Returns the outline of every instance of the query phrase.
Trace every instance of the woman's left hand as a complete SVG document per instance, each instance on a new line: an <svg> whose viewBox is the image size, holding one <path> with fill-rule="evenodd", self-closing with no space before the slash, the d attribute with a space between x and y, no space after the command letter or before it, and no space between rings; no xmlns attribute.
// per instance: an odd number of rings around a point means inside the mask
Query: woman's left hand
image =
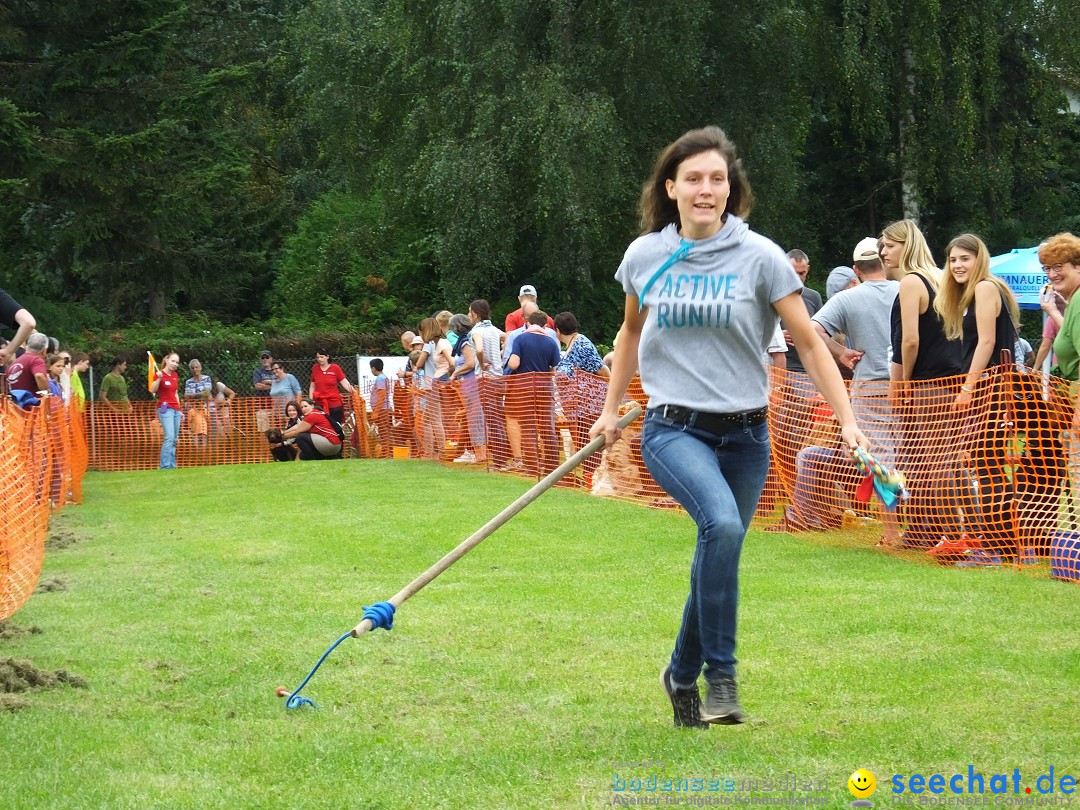
<svg viewBox="0 0 1080 810"><path fill-rule="evenodd" d="M970 406L973 392L969 391L961 390L954 401L953 406L953 410L965 410Z"/></svg>

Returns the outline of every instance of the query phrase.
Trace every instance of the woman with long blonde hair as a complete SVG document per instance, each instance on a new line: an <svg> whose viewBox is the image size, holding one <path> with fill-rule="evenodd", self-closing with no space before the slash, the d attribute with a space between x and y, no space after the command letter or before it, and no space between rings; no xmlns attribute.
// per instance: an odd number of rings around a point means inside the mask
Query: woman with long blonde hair
<svg viewBox="0 0 1080 810"><path fill-rule="evenodd" d="M893 370L894 378L903 381L940 378L960 374L960 343L945 336L941 320L934 308L934 302L942 282L942 274L935 262L923 235L914 221L906 219L891 224L883 230L880 240L880 256L889 276L900 281L899 292L892 311L893 339L893 362L900 367Z"/></svg>
<svg viewBox="0 0 1080 810"><path fill-rule="evenodd" d="M983 241L973 234L960 234L947 247L947 271L934 306L942 317L946 337L962 340L961 368L966 371L952 407L963 412L970 408L974 394L979 390L981 405L995 406L994 398L1004 396L989 385L993 377L983 376L987 367L999 362L1003 351L1012 352L1015 345L1019 315L1017 303L1009 287L990 273L988 251ZM1016 555L1017 541L1009 496L1009 482L1005 473L1007 457L1005 432L998 426L999 418L984 411L972 414L965 427L964 435L968 474L978 485L978 502L964 502L963 507L968 541L1004 557Z"/></svg>
<svg viewBox="0 0 1080 810"><path fill-rule="evenodd" d="M923 235L914 221L906 219L892 223L883 230L879 242L879 254L889 276L899 281L899 291L891 312L892 334L892 360L891 377L894 382L894 406L903 430L903 462L910 497L906 505L907 527L903 539L904 545L918 547L934 545L942 535L951 535L956 516L943 496L945 489L944 479L952 465L942 455L955 392L955 379L961 372L960 341L946 338L943 322L933 307L943 279Z"/></svg>
<svg viewBox="0 0 1080 810"><path fill-rule="evenodd" d="M1002 351L1013 352L1019 318L1019 309L1013 293L1005 282L993 276L989 268L989 253L984 242L974 234L961 234L950 241L946 252L948 268L934 305L943 322L946 338L962 340L961 370L966 374L955 401L957 407L966 407L970 402L976 386L988 366L998 362Z"/></svg>

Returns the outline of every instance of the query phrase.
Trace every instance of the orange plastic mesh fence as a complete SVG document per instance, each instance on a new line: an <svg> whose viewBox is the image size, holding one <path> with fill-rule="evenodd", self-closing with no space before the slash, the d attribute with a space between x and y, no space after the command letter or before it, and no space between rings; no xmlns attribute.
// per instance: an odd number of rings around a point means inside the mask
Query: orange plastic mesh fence
<svg viewBox="0 0 1080 810"><path fill-rule="evenodd" d="M0 524L0 620L12 615L31 595L40 575L50 512L82 499L82 479L87 467L86 443L83 439L83 415L78 405L65 406L58 398L46 398L41 406L25 412L5 397L0 400L0 511L4 515Z"/></svg>
<svg viewBox="0 0 1080 810"><path fill-rule="evenodd" d="M286 426L284 403L267 397L235 398L232 402L186 403L177 442L177 465L182 467L245 463L273 462L265 431ZM122 408L99 402L91 403L87 412L86 441L89 447L90 468L97 470L145 470L159 468L163 430L155 409L156 403L149 401L129 402ZM354 399L344 398L346 446L345 455L355 454L352 421L354 403L362 401L354 394Z"/></svg>
<svg viewBox="0 0 1080 810"><path fill-rule="evenodd" d="M891 387L887 382L851 383L852 405L877 461L904 476L907 495L894 513L882 510L875 497L866 502L860 495L861 476L838 443L837 422L805 374L772 371L774 392L769 406L773 462L756 518L759 526L787 531L824 531L862 544L884 541L888 549L941 562L971 565L1013 564L1080 582L1080 432L1074 424L1075 394L1066 381L1000 366L988 372L969 398L960 396L961 377ZM418 385L409 378L396 380L387 395L359 389L346 402L349 455L371 458L424 458L450 463L470 463L539 479L585 443L606 394L606 380L577 370L573 376L536 374L476 377ZM188 410L177 444L180 466L270 461L264 430L284 425L284 414L265 398L249 398L203 413ZM90 464L95 469L156 469L162 435L151 403L135 403L125 412L94 403L86 414ZM678 507L650 478L640 455L640 419L616 446L588 460L561 484L605 496L631 499L659 507ZM635 377L626 401L647 402Z"/></svg>

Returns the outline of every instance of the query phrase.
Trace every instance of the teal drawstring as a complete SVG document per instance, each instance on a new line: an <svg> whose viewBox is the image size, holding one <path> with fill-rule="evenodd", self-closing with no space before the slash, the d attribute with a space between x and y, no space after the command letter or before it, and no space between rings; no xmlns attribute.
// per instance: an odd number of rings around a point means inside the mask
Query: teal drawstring
<svg viewBox="0 0 1080 810"><path fill-rule="evenodd" d="M694 242L687 240L681 240L680 246L661 266L646 283L642 289L639 298L639 313L643 308L646 294L651 287L662 274L676 263L688 257Z"/></svg>

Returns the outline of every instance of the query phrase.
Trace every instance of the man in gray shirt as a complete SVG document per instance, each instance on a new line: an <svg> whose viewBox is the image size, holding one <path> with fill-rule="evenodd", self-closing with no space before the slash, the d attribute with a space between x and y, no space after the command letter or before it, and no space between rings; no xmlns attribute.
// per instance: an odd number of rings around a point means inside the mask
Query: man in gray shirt
<svg viewBox="0 0 1080 810"><path fill-rule="evenodd" d="M888 279L878 253L877 240L867 236L857 244L853 254L853 268L862 283L831 297L812 318L819 335L838 362L854 371L850 397L856 418L871 442L871 452L880 463L889 468L895 465L898 435L889 403L891 325L891 310L899 288L899 282ZM885 511L885 543L891 544L899 540L895 513ZM831 336L843 332L852 348L832 340Z"/></svg>

